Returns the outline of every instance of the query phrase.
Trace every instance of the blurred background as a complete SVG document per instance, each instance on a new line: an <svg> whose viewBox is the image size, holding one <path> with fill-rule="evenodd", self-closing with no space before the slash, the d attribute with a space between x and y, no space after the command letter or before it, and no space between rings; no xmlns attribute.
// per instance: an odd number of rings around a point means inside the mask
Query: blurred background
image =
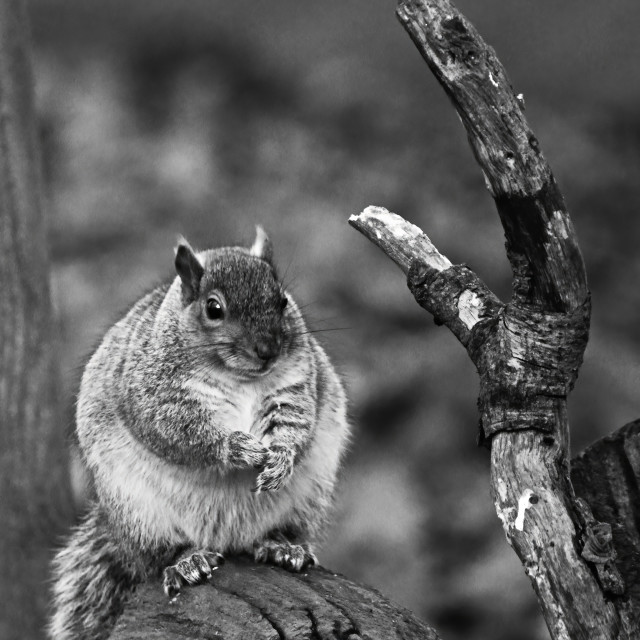
<svg viewBox="0 0 640 640"><path fill-rule="evenodd" d="M351 402L355 437L345 466L336 519L320 555L323 564L374 587L424 617L448 640L535 640L548 637L527 577L505 540L488 494L488 451L477 448L477 377L462 347L413 302L398 268L347 224L348 217L371 203L388 207L419 225L453 262L466 262L505 300L509 295L510 273L498 219L456 115L395 17L392 0L233 0L31 0L39 109L49 202L54 294L62 328L62 365L71 422L74 395L84 361L110 324L144 291L171 274L176 234L183 233L197 248L251 242L256 222L269 230L286 283L307 312L309 322L343 374ZM458 4L497 51L518 92L524 92L528 117L552 166L572 212L588 268L594 306L591 341L571 405L573 452L640 415L640 259L640 115L640 6L636 1L459 0Z"/></svg>

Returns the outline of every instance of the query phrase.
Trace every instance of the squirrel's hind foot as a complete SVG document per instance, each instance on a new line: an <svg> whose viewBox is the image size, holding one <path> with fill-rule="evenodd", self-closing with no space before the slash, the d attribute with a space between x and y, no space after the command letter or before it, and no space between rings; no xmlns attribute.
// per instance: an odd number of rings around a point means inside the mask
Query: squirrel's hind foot
<svg viewBox="0 0 640 640"><path fill-rule="evenodd" d="M163 578L163 587L165 594L169 597L173 597L178 594L184 585L196 585L204 582L212 577L212 572L224 563L224 557L219 553L213 552L206 550L199 550L181 559L175 564L164 569Z"/></svg>
<svg viewBox="0 0 640 640"><path fill-rule="evenodd" d="M254 560L257 562L274 564L290 571L298 572L310 566L316 566L318 562L316 557L308 544L293 544L286 541L278 541L267 539L254 543Z"/></svg>

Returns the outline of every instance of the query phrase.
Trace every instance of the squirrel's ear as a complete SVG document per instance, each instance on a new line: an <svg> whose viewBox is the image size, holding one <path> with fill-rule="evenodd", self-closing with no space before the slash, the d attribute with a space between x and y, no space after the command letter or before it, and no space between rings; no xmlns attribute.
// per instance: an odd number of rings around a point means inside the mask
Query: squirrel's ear
<svg viewBox="0 0 640 640"><path fill-rule="evenodd" d="M194 300L199 294L201 280L204 273L204 268L190 245L184 238L180 237L175 253L175 268L182 281L183 299L187 305Z"/></svg>
<svg viewBox="0 0 640 640"><path fill-rule="evenodd" d="M270 240L264 229L261 225L256 225L256 236L253 244L250 249L250 254L271 263L273 258L273 248Z"/></svg>

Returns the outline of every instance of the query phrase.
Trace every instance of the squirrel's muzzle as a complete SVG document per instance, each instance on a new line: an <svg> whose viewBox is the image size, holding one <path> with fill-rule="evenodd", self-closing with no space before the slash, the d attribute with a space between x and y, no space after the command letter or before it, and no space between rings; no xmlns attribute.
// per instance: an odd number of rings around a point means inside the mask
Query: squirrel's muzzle
<svg viewBox="0 0 640 640"><path fill-rule="evenodd" d="M255 351L258 357L266 363L275 358L280 354L282 345L282 340L280 335L270 337L257 339L255 346Z"/></svg>

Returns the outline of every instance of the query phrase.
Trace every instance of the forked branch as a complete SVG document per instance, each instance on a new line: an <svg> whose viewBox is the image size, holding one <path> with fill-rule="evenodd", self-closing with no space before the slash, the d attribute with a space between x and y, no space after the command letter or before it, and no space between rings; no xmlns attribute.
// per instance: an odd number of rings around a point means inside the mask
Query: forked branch
<svg viewBox="0 0 640 640"><path fill-rule="evenodd" d="M498 301L477 276L462 266L450 265L420 230L382 208L370 207L349 222L374 242L407 272L409 286L417 301L455 334L467 350L479 373L482 436L491 447L491 486L496 508L507 538L521 560L537 594L550 632L554 640L599 640L630 637L617 603L624 586L617 575L605 574L596 567L601 558L590 551L595 532L605 531L593 518L585 502L577 503L569 480L567 398L577 376L587 339L590 310L585 270L574 229L550 169L525 118L523 99L514 94L502 65L471 24L448 0L403 0L396 14L457 109L497 207L505 233L507 252L513 271L513 296L507 304ZM612 554L605 556L610 568Z"/></svg>
<svg viewBox="0 0 640 640"><path fill-rule="evenodd" d="M583 304L588 294L584 267L573 228L562 197L538 143L524 116L524 99L514 95L509 79L494 50L485 43L471 23L447 0L406 0L398 4L397 15L429 66L449 96L465 127L473 152L485 175L488 187L495 199L506 236L508 253L514 272L514 296L525 301L536 303L551 311L570 311Z"/></svg>

